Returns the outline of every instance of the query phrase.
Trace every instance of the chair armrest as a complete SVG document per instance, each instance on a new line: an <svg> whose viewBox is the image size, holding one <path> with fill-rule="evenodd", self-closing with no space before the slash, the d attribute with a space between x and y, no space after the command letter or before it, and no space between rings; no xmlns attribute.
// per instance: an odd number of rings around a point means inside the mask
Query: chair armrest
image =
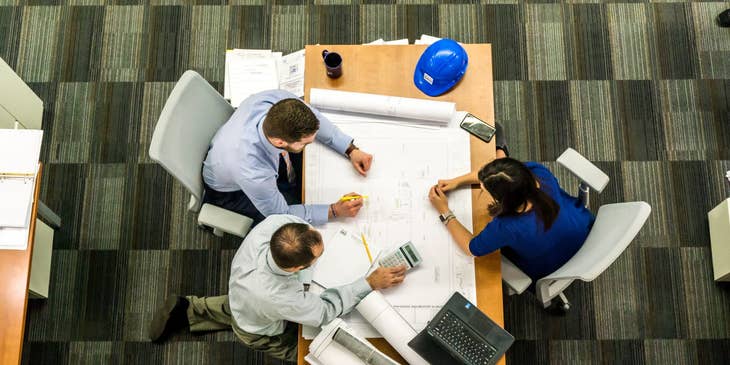
<svg viewBox="0 0 730 365"><path fill-rule="evenodd" d="M250 218L239 214L210 204L203 204L203 205L198 216L198 224L208 226L221 231L241 237L245 237L254 221Z"/></svg>
<svg viewBox="0 0 730 365"><path fill-rule="evenodd" d="M501 266L502 280L514 293L509 294L520 294L528 288L532 282L531 278L528 276L509 260L503 256L501 256Z"/></svg>
<svg viewBox="0 0 730 365"><path fill-rule="evenodd" d="M567 148L556 161L589 186L595 191L599 193L604 189L610 180L608 176L590 161L575 150L571 148Z"/></svg>

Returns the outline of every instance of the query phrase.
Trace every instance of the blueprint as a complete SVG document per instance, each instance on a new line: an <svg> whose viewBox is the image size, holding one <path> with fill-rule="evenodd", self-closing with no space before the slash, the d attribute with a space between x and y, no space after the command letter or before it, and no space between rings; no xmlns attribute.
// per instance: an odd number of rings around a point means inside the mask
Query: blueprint
<svg viewBox="0 0 730 365"><path fill-rule="evenodd" d="M426 129L407 125L367 123L366 116L353 116L321 110L325 115L346 133L354 138L361 149L373 155L373 163L367 177L360 176L352 167L349 161L330 149L318 143L308 146L305 155L305 195L307 203L332 203L348 192L355 192L368 196L357 217L331 222L318 228L324 237L331 237L339 229L364 234L369 244L387 251L410 240L422 256L423 263L407 273L404 284L381 292L416 331L420 331L456 290L472 301L476 301L476 292L473 259L460 250L438 218L438 214L428 201L428 191L439 179L461 175L470 170L469 134L459 129L448 128ZM469 188L449 193L450 207L467 229L471 230L471 196ZM357 312L343 317L356 332L365 337L381 337Z"/></svg>

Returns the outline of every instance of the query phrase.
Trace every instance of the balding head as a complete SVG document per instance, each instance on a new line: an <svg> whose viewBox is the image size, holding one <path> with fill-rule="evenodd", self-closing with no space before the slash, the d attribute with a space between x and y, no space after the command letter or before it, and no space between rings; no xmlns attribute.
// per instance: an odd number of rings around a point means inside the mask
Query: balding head
<svg viewBox="0 0 730 365"><path fill-rule="evenodd" d="M308 225L301 223L289 223L282 226L274 232L270 241L270 249L275 262L281 269L291 269L309 266L322 253L322 238L319 232L318 232Z"/></svg>

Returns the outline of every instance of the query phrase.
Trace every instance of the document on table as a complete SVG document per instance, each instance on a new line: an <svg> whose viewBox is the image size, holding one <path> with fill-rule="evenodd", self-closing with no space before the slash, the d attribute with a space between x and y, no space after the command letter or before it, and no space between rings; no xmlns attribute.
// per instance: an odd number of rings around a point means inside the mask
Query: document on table
<svg viewBox="0 0 730 365"><path fill-rule="evenodd" d="M275 89L279 88L278 74L276 63L276 55L269 50L230 50L226 52L226 77L228 94L226 95L224 86L224 97L228 97L231 101L231 103L235 108L246 98L252 94L266 90Z"/></svg>
<svg viewBox="0 0 730 365"><path fill-rule="evenodd" d="M305 50L302 50L289 54L280 58L277 65L279 80L279 88L300 97L304 96L304 82Z"/></svg>
<svg viewBox="0 0 730 365"><path fill-rule="evenodd" d="M267 90L278 89L286 90L300 97L304 95L304 49L285 56L280 52L274 52L267 50L234 49L226 51L225 62L224 89L224 98L230 100L232 106L236 107L249 96L255 93Z"/></svg>
<svg viewBox="0 0 730 365"><path fill-rule="evenodd" d="M350 231L364 233L369 244L377 245L381 250L388 251L407 241L411 241L423 258L423 264L409 271L403 285L382 291L383 295L418 332L422 329L455 290L470 300L476 301L474 259L461 251L438 219L438 214L428 200L428 190L440 178L457 176L470 171L469 135L460 129L448 128L425 129L406 124L375 124L367 122L368 116L320 109L329 119L347 134L357 139L359 147L375 156L367 178L357 174L346 159L318 142L307 147L305 162L305 195L309 204L336 201L342 194L353 191L369 196L357 217L318 227L325 238L331 236L333 231L344 227ZM471 194L468 188L449 193L450 205L467 229L471 230ZM342 317L361 334L367 337L377 337L378 333L357 312Z"/></svg>
<svg viewBox="0 0 730 365"><path fill-rule="evenodd" d="M24 227L29 213L29 207L32 202L34 183L37 172L43 132L39 130L19 130L1 129L0 134L0 203L0 227Z"/></svg>
<svg viewBox="0 0 730 365"><path fill-rule="evenodd" d="M368 43L364 43L363 45L408 45L409 43L409 39L407 38L395 40L387 41L385 41L381 38L380 38L376 40Z"/></svg>
<svg viewBox="0 0 730 365"><path fill-rule="evenodd" d="M325 237L324 243L325 247L323 254L317 261L313 268L313 275L312 280L319 285L327 288L349 284L365 276L371 266L365 246L359 233L352 232L343 227L332 229L329 236ZM376 258L380 251L377 246L370 245L369 248L372 256Z"/></svg>

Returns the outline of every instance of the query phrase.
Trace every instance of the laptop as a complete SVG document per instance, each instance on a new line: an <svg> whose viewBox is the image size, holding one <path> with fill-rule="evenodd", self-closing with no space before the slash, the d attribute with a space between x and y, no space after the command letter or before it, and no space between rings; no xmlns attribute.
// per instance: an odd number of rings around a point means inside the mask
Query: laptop
<svg viewBox="0 0 730 365"><path fill-rule="evenodd" d="M491 320L474 305L457 292L448 301L429 323L426 328L410 341L408 345L425 360L432 364L452 364L485 365L495 364L504 354L514 341L514 337Z"/></svg>

